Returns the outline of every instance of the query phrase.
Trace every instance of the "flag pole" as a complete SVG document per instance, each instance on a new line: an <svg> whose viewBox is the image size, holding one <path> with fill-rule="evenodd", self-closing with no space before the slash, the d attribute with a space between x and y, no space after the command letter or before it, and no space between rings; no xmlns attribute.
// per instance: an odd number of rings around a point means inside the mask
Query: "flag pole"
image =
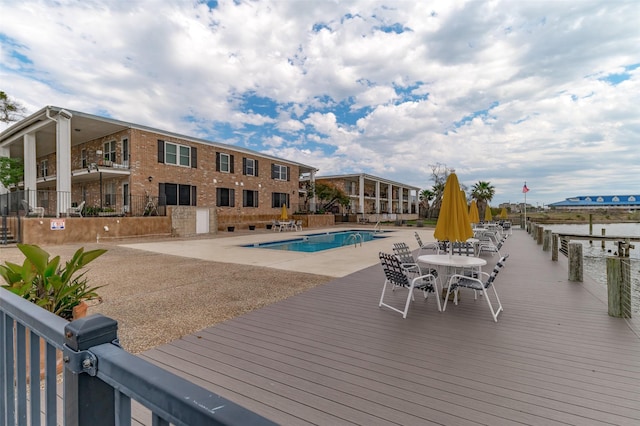
<svg viewBox="0 0 640 426"><path fill-rule="evenodd" d="M526 221L526 203L527 205L526 199L527 195L526 195L528 191L524 190L525 187L526 189L526 180L523 187L524 197L524 222L525 230L527 226Z"/></svg>

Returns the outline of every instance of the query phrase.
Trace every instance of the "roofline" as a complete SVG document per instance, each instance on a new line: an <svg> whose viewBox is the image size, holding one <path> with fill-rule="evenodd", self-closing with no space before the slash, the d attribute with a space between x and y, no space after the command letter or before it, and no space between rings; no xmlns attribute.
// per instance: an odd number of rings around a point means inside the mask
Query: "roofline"
<svg viewBox="0 0 640 426"><path fill-rule="evenodd" d="M364 173L356 173L354 174L331 175L323 176L316 176L314 180L331 179L358 178L362 176L366 179L378 181L410 189L420 190L422 188L415 186L398 182L383 178Z"/></svg>
<svg viewBox="0 0 640 426"><path fill-rule="evenodd" d="M134 123L96 115L57 106L48 105L6 129L0 132L0 141L7 139L29 126L43 117L46 117L46 111L49 110L59 112L64 109L69 112L74 116L95 120L132 129L148 131L162 135L213 146L218 148L229 149L240 152L273 160L286 161L291 164L315 171L319 171L316 167L279 157L273 156L256 151L250 149L194 137Z"/></svg>

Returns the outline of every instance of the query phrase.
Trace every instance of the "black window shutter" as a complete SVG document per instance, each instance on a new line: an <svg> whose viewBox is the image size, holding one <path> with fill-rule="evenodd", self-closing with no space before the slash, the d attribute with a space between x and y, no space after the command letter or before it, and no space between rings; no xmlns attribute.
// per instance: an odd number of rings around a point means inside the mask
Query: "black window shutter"
<svg viewBox="0 0 640 426"><path fill-rule="evenodd" d="M196 186L192 186L191 189L191 204L192 206L196 206L197 204L197 195Z"/></svg>
<svg viewBox="0 0 640 426"><path fill-rule="evenodd" d="M197 148L193 147L190 148L191 154L191 167L193 168L197 168Z"/></svg>
<svg viewBox="0 0 640 426"><path fill-rule="evenodd" d="M165 184L163 183L159 183L158 188L159 186L159 191L158 195L159 195L158 205L166 205L166 199L165 188Z"/></svg>
<svg viewBox="0 0 640 426"><path fill-rule="evenodd" d="M164 141L160 140L157 141L158 161L160 163L164 163Z"/></svg>
<svg viewBox="0 0 640 426"><path fill-rule="evenodd" d="M216 171L220 172L220 153L218 152L216 152Z"/></svg>
<svg viewBox="0 0 640 426"><path fill-rule="evenodd" d="M258 177L258 160L254 160L254 176Z"/></svg>
<svg viewBox="0 0 640 426"><path fill-rule="evenodd" d="M216 188L216 206L220 207L221 206L220 202L221 198L221 188Z"/></svg>
<svg viewBox="0 0 640 426"><path fill-rule="evenodd" d="M273 164L271 166L271 178L274 179L275 179L277 175L276 166L277 165Z"/></svg>
<svg viewBox="0 0 640 426"><path fill-rule="evenodd" d="M254 207L259 207L259 191L254 191Z"/></svg>
<svg viewBox="0 0 640 426"><path fill-rule="evenodd" d="M288 165L286 168L287 177L287 181L290 181L290 168Z"/></svg>
<svg viewBox="0 0 640 426"><path fill-rule="evenodd" d="M248 194L249 191L245 190L243 190L243 200L242 204L244 208L245 207L247 206L247 202Z"/></svg>
<svg viewBox="0 0 640 426"><path fill-rule="evenodd" d="M229 205L230 207L234 207L235 205L235 190L233 189L229 189Z"/></svg>
<svg viewBox="0 0 640 426"><path fill-rule="evenodd" d="M234 155L230 155L230 173L234 173Z"/></svg>
<svg viewBox="0 0 640 426"><path fill-rule="evenodd" d="M244 156L242 159L242 173L243 175L247 175L247 160Z"/></svg>

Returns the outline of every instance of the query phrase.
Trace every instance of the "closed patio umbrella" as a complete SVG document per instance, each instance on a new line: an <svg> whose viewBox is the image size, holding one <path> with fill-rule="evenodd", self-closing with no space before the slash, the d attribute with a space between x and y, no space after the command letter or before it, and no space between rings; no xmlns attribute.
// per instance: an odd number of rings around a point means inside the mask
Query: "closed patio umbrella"
<svg viewBox="0 0 640 426"><path fill-rule="evenodd" d="M460 186L457 177L455 173L451 173L447 179L444 190L441 208L434 233L434 237L440 241L459 242L463 242L472 237L473 233L469 219L466 201L461 194Z"/></svg>
<svg viewBox="0 0 640 426"><path fill-rule="evenodd" d="M508 219L508 216L507 211L505 207L504 206L501 210L500 216L498 216L502 219Z"/></svg>
<svg viewBox="0 0 640 426"><path fill-rule="evenodd" d="M476 200L472 200L471 203L469 211L469 218L471 223L478 223L480 222L479 213Z"/></svg>
<svg viewBox="0 0 640 426"><path fill-rule="evenodd" d="M484 218L485 222L488 222L492 221L492 215L490 206L487 204L485 209L485 213Z"/></svg>
<svg viewBox="0 0 640 426"><path fill-rule="evenodd" d="M280 219L284 221L288 220L288 215L286 203L282 205L282 210L281 214Z"/></svg>

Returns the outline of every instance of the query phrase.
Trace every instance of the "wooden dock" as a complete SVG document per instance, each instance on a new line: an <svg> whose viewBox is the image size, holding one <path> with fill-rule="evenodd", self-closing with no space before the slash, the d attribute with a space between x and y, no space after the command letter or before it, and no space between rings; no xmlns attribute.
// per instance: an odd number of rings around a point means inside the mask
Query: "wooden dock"
<svg viewBox="0 0 640 426"><path fill-rule="evenodd" d="M484 301L464 292L458 306L448 305L446 312L438 312L433 297L424 301L418 292L407 317L377 306L384 279L379 264L309 291L143 353L143 357L283 425L428 425L507 425L518 424L541 425L640 425L640 338L625 320L607 316L606 290L585 277L585 283L568 282L566 258L554 263L527 233L516 229L502 248L511 256L495 282L505 310L495 324ZM398 303L407 293L398 289ZM498 259L486 257L491 267ZM143 415L137 420L147 425Z"/></svg>

